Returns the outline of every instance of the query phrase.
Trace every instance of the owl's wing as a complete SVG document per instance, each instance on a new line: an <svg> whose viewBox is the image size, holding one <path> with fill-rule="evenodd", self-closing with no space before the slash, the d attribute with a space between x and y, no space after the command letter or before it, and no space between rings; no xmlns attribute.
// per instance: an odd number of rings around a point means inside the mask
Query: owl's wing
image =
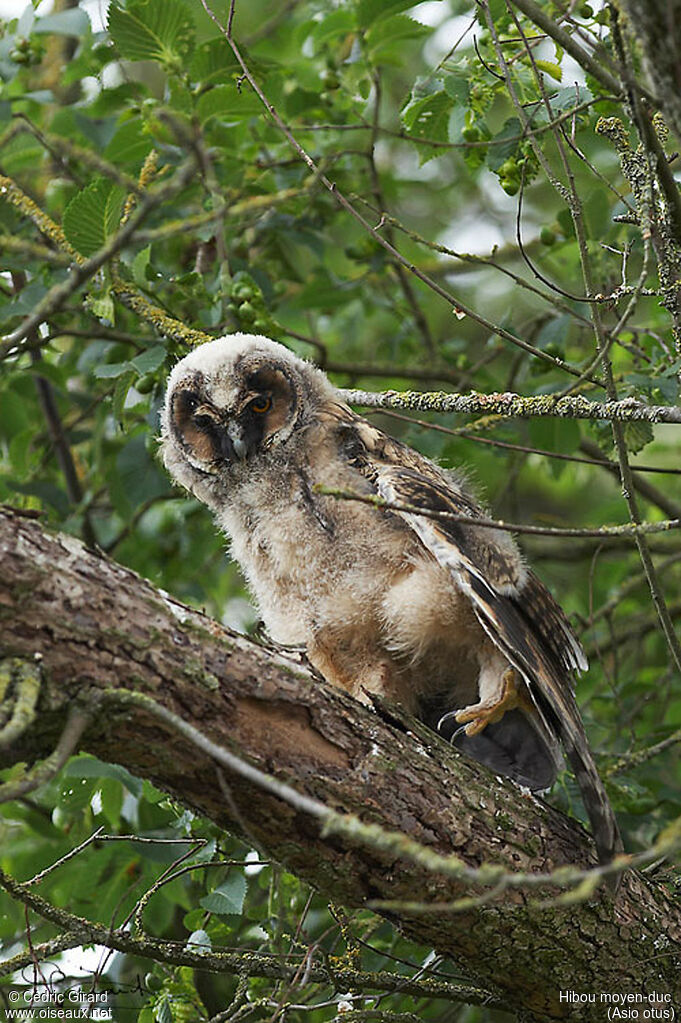
<svg viewBox="0 0 681 1023"><path fill-rule="evenodd" d="M547 728L561 739L578 781L601 860L608 860L623 848L616 821L590 751L573 690L573 671L587 669L586 657L564 613L538 578L524 566L515 547L500 530L397 511L436 560L451 571L459 588L470 598L474 611L485 632L522 677ZM421 456L357 417L348 433L354 434L349 453L356 468L372 482L378 495L390 502L455 515L482 517L482 511L461 488Z"/></svg>

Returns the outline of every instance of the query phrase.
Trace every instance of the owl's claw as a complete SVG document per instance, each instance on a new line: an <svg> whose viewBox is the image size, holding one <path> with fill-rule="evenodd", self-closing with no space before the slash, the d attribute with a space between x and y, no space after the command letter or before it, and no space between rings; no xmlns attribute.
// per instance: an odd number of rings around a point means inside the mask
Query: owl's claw
<svg viewBox="0 0 681 1023"><path fill-rule="evenodd" d="M478 734L484 730L488 724L499 721L507 711L523 706L531 708L531 704L523 684L518 685L517 676L514 668L509 667L503 676L501 692L499 698L493 701L480 702L465 708L455 713L455 720L465 726L465 733L470 736Z"/></svg>

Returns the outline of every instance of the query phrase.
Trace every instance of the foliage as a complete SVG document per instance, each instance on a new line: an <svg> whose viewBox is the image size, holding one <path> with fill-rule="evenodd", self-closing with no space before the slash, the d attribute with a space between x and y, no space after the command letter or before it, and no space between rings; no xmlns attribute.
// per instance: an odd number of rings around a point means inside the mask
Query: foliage
<svg viewBox="0 0 681 1023"><path fill-rule="evenodd" d="M305 162L264 107L226 39L198 0L129 0L109 6L106 27L92 24L84 8L59 2L48 16L27 10L0 30L0 170L51 218L38 228L27 199L0 203L0 322L10 340L0 350L0 501L39 510L54 526L85 538L179 597L230 623L252 627L241 584L203 507L171 487L154 454L164 378L185 347L171 326L159 332L159 311L211 336L238 330L267 333L325 366L339 385L559 394L572 387L599 400L614 396L662 404L677 403L681 353L676 286L679 255L669 197L651 172L629 107L504 0L476 6L450 0L413 7L407 0L236 4L235 36L249 71L315 166ZM166 869L197 867L160 886L144 910L144 928L157 936L303 958L308 947L354 958L364 971L391 966L411 974L430 962L429 950L410 947L383 921L361 912L348 919L272 864L244 866L258 855L114 766L80 756L34 797L1 808L2 867L24 879L64 856L101 826L107 835L134 834L129 841L98 840L44 878L40 894L91 919L120 924ZM593 666L578 688L588 729L604 769L625 758L609 785L630 848L644 848L681 810L678 745L631 759L681 728L679 678L633 543L527 538L527 553L579 626ZM523 421L487 417L473 423L429 413L425 423L381 416L381 425L446 465L467 466L500 519L541 524L602 526L635 514L620 492L612 426L546 418ZM115 1020L207 1019L234 1001L232 1019L281 1019L285 1003L307 1004L285 1019L318 1023L336 1018L338 992L254 978L217 977L119 959L102 968L116 989ZM632 423L622 437L635 461L661 471L636 477L636 496L645 520L680 517L677 427ZM588 42L603 69L620 53L609 10L586 4L561 19L568 34ZM674 533L647 543L658 570L658 597L678 623L681 562ZM434 1020L501 1020L493 1011L395 995L380 1005ZM73 280L73 268L110 247L147 196L144 219L82 287L57 300L53 290ZM0 940L7 951L26 941L23 908L0 899ZM576 788L567 774L552 800L578 815ZM25 336L12 335L39 306L46 314ZM49 924L31 924L34 944L54 933ZM347 199L370 229L337 200ZM543 2L549 16L563 6Z"/></svg>

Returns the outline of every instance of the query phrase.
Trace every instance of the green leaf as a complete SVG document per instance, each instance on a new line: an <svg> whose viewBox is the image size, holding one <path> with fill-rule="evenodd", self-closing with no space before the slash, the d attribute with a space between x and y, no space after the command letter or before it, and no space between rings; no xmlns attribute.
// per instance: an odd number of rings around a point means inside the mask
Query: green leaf
<svg viewBox="0 0 681 1023"><path fill-rule="evenodd" d="M356 6L358 27L366 29L379 19L383 19L400 11L405 10L414 6L413 0L359 0Z"/></svg>
<svg viewBox="0 0 681 1023"><path fill-rule="evenodd" d="M218 915L239 915L242 911L247 888L247 882L244 873L232 871L229 877L212 892L201 899L200 904L203 908Z"/></svg>
<svg viewBox="0 0 681 1023"><path fill-rule="evenodd" d="M444 88L447 93L458 104L468 106L470 95L470 72L466 69L462 68L461 70L456 69L446 76L443 82Z"/></svg>
<svg viewBox="0 0 681 1023"><path fill-rule="evenodd" d="M535 59L535 63L537 68L558 82L562 82L563 72L561 67L559 64L543 59Z"/></svg>
<svg viewBox="0 0 681 1023"><path fill-rule="evenodd" d="M104 179L99 179L75 195L64 211L62 226L67 239L83 256L91 256L101 248L116 232L120 223L121 209L125 194L123 189Z"/></svg>
<svg viewBox="0 0 681 1023"><path fill-rule="evenodd" d="M506 120L501 131L491 139L486 160L488 168L494 172L502 166L506 160L515 155L522 140L523 130L518 118L513 117Z"/></svg>
<svg viewBox="0 0 681 1023"><path fill-rule="evenodd" d="M147 270L150 264L151 245L148 245L138 253L133 260L132 265L132 272L133 278L138 287L143 288L147 285Z"/></svg>
<svg viewBox="0 0 681 1023"><path fill-rule="evenodd" d="M132 364L140 375L148 373L152 373L162 366L166 357L166 348L162 345L155 345L141 353L132 360Z"/></svg>
<svg viewBox="0 0 681 1023"><path fill-rule="evenodd" d="M0 394L0 436L8 439L17 434L29 424L29 417L25 401L18 395L11 390L3 390Z"/></svg>
<svg viewBox="0 0 681 1023"><path fill-rule="evenodd" d="M412 135L418 138L444 142L449 141L448 128L450 113L455 101L443 89L432 94L411 102L402 112L402 120L405 127Z"/></svg>
<svg viewBox="0 0 681 1023"><path fill-rule="evenodd" d="M202 125L213 117L217 117L224 121L234 122L260 114L263 110L262 104L248 83L242 82L239 88L236 82L217 86L202 95L197 103L197 112Z"/></svg>
<svg viewBox="0 0 681 1023"><path fill-rule="evenodd" d="M124 793L123 787L117 779L108 778L103 780L100 788L100 792L102 807L102 812L113 829L117 830L119 826L121 811L123 803Z"/></svg>
<svg viewBox="0 0 681 1023"><path fill-rule="evenodd" d="M126 362L122 363L113 363L103 364L95 367L92 374L99 379L115 379L130 371L131 363Z"/></svg>
<svg viewBox="0 0 681 1023"><path fill-rule="evenodd" d="M61 784L57 800L58 807L70 813L74 813L83 809L89 804L96 789L96 784L94 780L85 778L69 778L65 776Z"/></svg>
<svg viewBox="0 0 681 1023"><path fill-rule="evenodd" d="M639 452L649 443L654 439L654 433L652 425L646 421L632 421L624 423L623 432L627 447L630 453L635 454Z"/></svg>
<svg viewBox="0 0 681 1023"><path fill-rule="evenodd" d="M79 37L88 33L91 27L88 15L82 8L74 7L37 19L34 25L32 31L36 33L46 33Z"/></svg>
<svg viewBox="0 0 681 1023"><path fill-rule="evenodd" d="M215 78L222 84L235 72L239 73L241 69L226 39L220 37L197 46L189 65L189 74L192 81L205 85Z"/></svg>
<svg viewBox="0 0 681 1023"><path fill-rule="evenodd" d="M116 457L116 468L124 501L129 505L140 504L169 490L168 480L152 460L146 447L144 435L134 436L121 450ZM126 393L132 381L126 385ZM116 418L120 420L120 413Z"/></svg>
<svg viewBox="0 0 681 1023"><path fill-rule="evenodd" d="M109 8L108 19L108 29L121 56L131 60L155 60L174 68L181 68L193 51L195 39L195 26L187 6L180 0L133 0L125 8L119 3L112 3Z"/></svg>
<svg viewBox="0 0 681 1023"><path fill-rule="evenodd" d="M311 27L310 33L318 51L322 48L325 44L339 36L346 36L355 29L355 21L353 12L347 8L342 8L327 14Z"/></svg>
<svg viewBox="0 0 681 1023"><path fill-rule="evenodd" d="M93 756L81 755L69 761L64 770L64 776L78 778L108 778L116 780L123 784L133 796L139 797L142 791L142 782L123 767L119 765L106 763Z"/></svg>
<svg viewBox="0 0 681 1023"><path fill-rule="evenodd" d="M144 125L139 118L127 121L119 127L104 150L104 156L118 165L122 164L131 167L140 167L152 147L149 135Z"/></svg>
<svg viewBox="0 0 681 1023"><path fill-rule="evenodd" d="M113 296L109 287L96 291L91 291L87 297L87 306L95 317L101 321L105 321L111 323L115 323L115 306Z"/></svg>
<svg viewBox="0 0 681 1023"><path fill-rule="evenodd" d="M589 89L585 85L581 84L579 86L575 85L568 86L557 90L550 98L551 106L553 113L562 112L570 109L584 102L591 101L593 97ZM546 116L548 119L548 112Z"/></svg>
<svg viewBox="0 0 681 1023"><path fill-rule="evenodd" d="M399 14L389 18L383 18L376 22L366 33L366 41L369 51L370 60L375 63L392 63L398 66L405 57L399 44L406 39L417 38L428 32L428 28L422 24L405 15Z"/></svg>
<svg viewBox="0 0 681 1023"><path fill-rule="evenodd" d="M112 409L114 420L119 424L123 415L123 411L128 392L135 378L136 374L133 369L129 369L127 372L117 378L113 396L113 409Z"/></svg>

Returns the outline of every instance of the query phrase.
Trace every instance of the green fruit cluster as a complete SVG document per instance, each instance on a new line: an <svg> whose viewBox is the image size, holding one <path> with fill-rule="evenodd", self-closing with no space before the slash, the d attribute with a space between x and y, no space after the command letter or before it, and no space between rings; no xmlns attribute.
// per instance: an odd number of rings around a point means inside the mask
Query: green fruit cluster
<svg viewBox="0 0 681 1023"><path fill-rule="evenodd" d="M275 337L281 332L266 306L262 291L251 275L244 271L239 271L233 277L230 290L230 302L226 309L246 332L265 334L269 337Z"/></svg>

